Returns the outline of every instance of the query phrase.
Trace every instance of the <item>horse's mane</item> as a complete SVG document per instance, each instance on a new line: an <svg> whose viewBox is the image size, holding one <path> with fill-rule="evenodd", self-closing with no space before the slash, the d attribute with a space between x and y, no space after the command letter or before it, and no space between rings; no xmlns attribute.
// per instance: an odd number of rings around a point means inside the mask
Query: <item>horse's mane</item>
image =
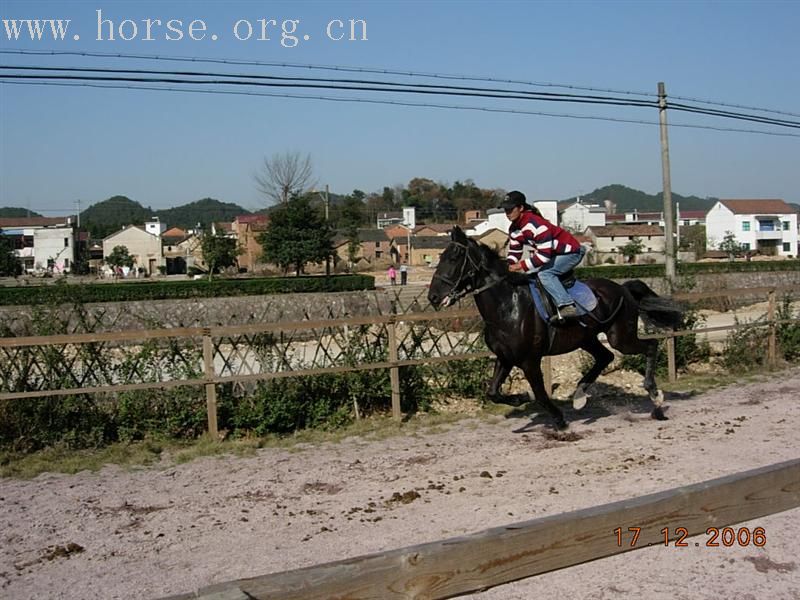
<svg viewBox="0 0 800 600"><path fill-rule="evenodd" d="M473 240L481 253L483 265L491 272L506 279L506 280L515 285L528 285L530 282L530 276L524 273L512 272L508 271L508 265L507 260L503 257L494 249L483 243Z"/></svg>

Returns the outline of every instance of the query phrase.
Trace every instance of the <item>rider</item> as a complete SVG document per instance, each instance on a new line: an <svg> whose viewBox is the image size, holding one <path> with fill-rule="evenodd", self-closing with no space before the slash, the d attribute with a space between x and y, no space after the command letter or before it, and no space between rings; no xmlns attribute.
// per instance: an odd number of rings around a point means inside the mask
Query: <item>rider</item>
<svg viewBox="0 0 800 600"><path fill-rule="evenodd" d="M559 275L566 273L578 265L585 254L585 250L572 234L545 219L537 209L527 204L525 195L519 191L513 191L507 194L501 205L511 223L509 230L509 247L507 257L509 264L509 271L531 274L537 273L543 286L555 301L560 319L577 316L576 306L559 279ZM528 259L522 259L524 245L529 245L530 255Z"/></svg>

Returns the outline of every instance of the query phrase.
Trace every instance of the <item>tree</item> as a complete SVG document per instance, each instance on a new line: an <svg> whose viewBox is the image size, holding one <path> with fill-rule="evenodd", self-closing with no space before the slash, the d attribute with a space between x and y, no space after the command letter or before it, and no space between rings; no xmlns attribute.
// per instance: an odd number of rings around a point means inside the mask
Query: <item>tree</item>
<svg viewBox="0 0 800 600"><path fill-rule="evenodd" d="M313 186L313 170L310 155L301 156L298 152L287 152L283 154L275 154L269 159L265 158L261 172L255 175L258 190L270 200L280 204L286 204L292 195L296 195Z"/></svg>
<svg viewBox="0 0 800 600"><path fill-rule="evenodd" d="M706 234L706 229L704 225L698 224L681 227L680 232L680 247L694 252L697 258L701 258L705 254L707 245Z"/></svg>
<svg viewBox="0 0 800 600"><path fill-rule="evenodd" d="M723 241L719 245L719 250L726 252L731 260L735 257L740 255L742 251L742 246L736 239L735 235L730 231L726 231Z"/></svg>
<svg viewBox="0 0 800 600"><path fill-rule="evenodd" d="M0 276L10 276L17 277L23 272L23 266L19 258L16 254L11 239L3 235L0 229Z"/></svg>
<svg viewBox="0 0 800 600"><path fill-rule="evenodd" d="M626 262L633 263L637 255L641 253L644 248L644 245L641 239L637 236L633 236L628 243L623 246L619 247L620 253L626 258Z"/></svg>
<svg viewBox="0 0 800 600"><path fill-rule="evenodd" d="M111 253L105 260L107 264L113 267L116 273L117 268L127 267L132 269L134 261L129 252L128 248L123 245L118 245L113 248Z"/></svg>
<svg viewBox="0 0 800 600"><path fill-rule="evenodd" d="M237 264L237 259L239 252L238 244L236 239L228 237L223 234L218 234L214 235L207 231L201 238L201 250L204 261L208 267L208 277L210 281L214 273L220 270Z"/></svg>
<svg viewBox="0 0 800 600"><path fill-rule="evenodd" d="M301 274L306 262L321 263L333 255L332 232L322 214L313 208L307 196L293 196L287 203L272 210L270 214L270 222L267 229L259 238L259 242L262 246L265 260L278 265L286 271L293 267L297 275Z"/></svg>

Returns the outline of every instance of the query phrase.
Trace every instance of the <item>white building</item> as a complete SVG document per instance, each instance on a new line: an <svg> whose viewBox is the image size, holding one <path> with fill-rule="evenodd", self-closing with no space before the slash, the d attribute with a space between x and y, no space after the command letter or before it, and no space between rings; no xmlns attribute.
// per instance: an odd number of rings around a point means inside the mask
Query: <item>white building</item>
<svg viewBox="0 0 800 600"><path fill-rule="evenodd" d="M706 218L706 227L707 243L709 248L718 248L727 234L732 234L746 251L757 251L762 254L789 257L798 257L798 215L796 210L780 199L748 200L720 200L708 211Z"/></svg>
<svg viewBox="0 0 800 600"><path fill-rule="evenodd" d="M151 217L153 218L145 223L145 230L146 232L156 236L161 236L167 229L166 223L161 223L159 217Z"/></svg>
<svg viewBox="0 0 800 600"><path fill-rule="evenodd" d="M74 230L70 225L61 227L48 227L33 229L34 271L40 271L45 270L57 273L69 272L74 262L75 250Z"/></svg>
<svg viewBox="0 0 800 600"><path fill-rule="evenodd" d="M11 239L15 254L21 261L26 273L43 272L63 273L70 271L75 259L75 236L73 226L74 216L52 218L44 217L4 218L0 219L0 229L3 235Z"/></svg>
<svg viewBox="0 0 800 600"><path fill-rule="evenodd" d="M607 212L605 207L595 204L585 204L579 199L570 204L560 212L560 226L577 233L581 233L591 226L602 227L606 225L606 216Z"/></svg>

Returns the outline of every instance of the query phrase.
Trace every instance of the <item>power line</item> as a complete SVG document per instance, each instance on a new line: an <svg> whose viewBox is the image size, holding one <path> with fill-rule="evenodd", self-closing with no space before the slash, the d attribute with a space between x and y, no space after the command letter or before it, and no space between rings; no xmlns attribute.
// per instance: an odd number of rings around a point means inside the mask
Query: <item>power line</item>
<svg viewBox="0 0 800 600"><path fill-rule="evenodd" d="M202 77L220 77L234 79L249 79L275 81L302 82L319 82L333 84L344 84L389 86L400 89L415 89L448 90L470 92L511 93L544 99L551 98L602 100L649 107L658 106L654 101L632 100L605 96L543 92L530 92L522 90L511 90L500 88L473 87L436 84L402 83L391 81L356 79L337 79L314 77L283 76L237 73L229 73L194 71L171 71L136 69L119 69L80 67L5 66L0 64L1 69L12 69L28 71L81 72L112 74L132 73L136 74Z"/></svg>
<svg viewBox="0 0 800 600"><path fill-rule="evenodd" d="M37 74L18 73L2 74L2 78L14 80L30 80L147 83L190 85L228 85L266 87L320 89L369 92L420 94L519 100L644 107L653 106L650 102L620 99L612 97L565 94L541 94L491 88L470 88L462 86L420 86L381 81L359 80L335 80L320 78L264 76L249 76L189 71L154 71L137 69L57 68L30 66L14 67L0 66L0 69L14 69L26 71L36 71ZM753 122L781 127L800 128L800 122L680 104L673 104L668 106L676 110ZM73 75L71 72L111 74L103 77L95 75ZM121 75L122 72L136 75ZM38 74L46 70L47 74ZM203 79L210 76L214 79Z"/></svg>
<svg viewBox="0 0 800 600"><path fill-rule="evenodd" d="M219 90L183 88L176 88L161 86L129 85L66 82L24 81L4 81L0 80L0 84L17 85L47 85L67 87L81 87L154 91L234 95L342 102L445 109L478 111L483 112L591 120L657 126L659 122L631 119L562 113L556 113L515 109L428 103L382 99L358 98L349 98L330 96L319 96L284 93L277 93L236 90ZM750 129L734 128L671 122L670 127L711 130L725 132L757 134L784 137L796 137L800 138L800 134Z"/></svg>
<svg viewBox="0 0 800 600"><path fill-rule="evenodd" d="M298 63L235 59L186 57L145 54L111 53L78 51L30 50L10 49L0 50L0 54L51 56L77 56L97 58L115 58L145 60L218 64L249 66L261 66L281 68L381 74L449 80L474 81L523 85L534 87L557 88L648 97L658 97L655 93L592 87L572 84L563 84L548 82L535 82L527 80L452 74L395 69L386 69L333 65L321 65ZM780 110L735 104L719 101L675 95L670 95L671 99L770 113L800 117L800 113L796 113Z"/></svg>
<svg viewBox="0 0 800 600"><path fill-rule="evenodd" d="M332 65L321 65L236 59L223 59L137 54L72 51L30 50L0 50L0 54L65 55L107 58L124 58L131 59L238 65L317 70L395 75L413 77L421 77L448 80L477 81L526 85L527 86L561 88L597 92L654 97L654 93L615 90L576 85L488 77L413 71L396 69L385 69Z"/></svg>
<svg viewBox="0 0 800 600"><path fill-rule="evenodd" d="M648 106L639 101L594 99L589 97L567 97L533 96L521 93L469 91L463 90L398 87L388 88L383 85L360 85L302 82L243 80L225 78L219 79L187 79L169 76L160 77L152 76L125 76L117 75L106 77L83 75L13 74L0 74L3 79L18 80L41 80L103 82L152 83L188 85L225 85L288 88L320 89L331 90L436 95L487 98L514 100L536 100L540 101L625 106ZM0 68L9 68L1 65Z"/></svg>

